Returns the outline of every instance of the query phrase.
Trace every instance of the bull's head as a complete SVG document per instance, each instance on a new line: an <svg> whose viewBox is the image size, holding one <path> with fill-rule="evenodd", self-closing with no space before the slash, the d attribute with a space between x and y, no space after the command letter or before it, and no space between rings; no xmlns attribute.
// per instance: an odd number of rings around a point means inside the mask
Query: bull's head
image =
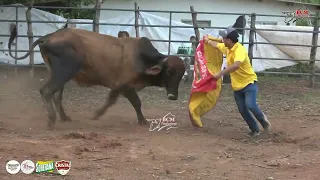
<svg viewBox="0 0 320 180"><path fill-rule="evenodd" d="M164 59L161 63L150 68L145 71L146 74L150 75L154 75L153 84L154 85L162 87L165 87L167 92L167 96L169 100L177 100L178 98L178 90L180 82L185 72L185 67L183 61L179 57L173 56L168 56L168 57Z"/></svg>

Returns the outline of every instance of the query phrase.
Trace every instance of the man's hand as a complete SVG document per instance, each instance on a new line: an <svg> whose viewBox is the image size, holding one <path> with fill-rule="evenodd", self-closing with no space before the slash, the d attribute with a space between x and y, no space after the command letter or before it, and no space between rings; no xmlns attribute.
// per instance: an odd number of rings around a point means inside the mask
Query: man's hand
<svg viewBox="0 0 320 180"><path fill-rule="evenodd" d="M221 78L223 75L223 74L220 70L220 72L213 75L213 78L217 79L217 80Z"/></svg>
<svg viewBox="0 0 320 180"><path fill-rule="evenodd" d="M205 43L210 45L211 46L215 48L217 48L217 46L218 42L214 41L209 39L208 35L207 35L203 37L203 39Z"/></svg>
<svg viewBox="0 0 320 180"><path fill-rule="evenodd" d="M216 79L219 79L226 74L230 74L229 73L234 71L240 67L241 63L240 61L237 61L230 66L223 70L218 73L217 73L212 76Z"/></svg>
<svg viewBox="0 0 320 180"><path fill-rule="evenodd" d="M208 35L207 35L203 37L204 42L207 44L209 41Z"/></svg>

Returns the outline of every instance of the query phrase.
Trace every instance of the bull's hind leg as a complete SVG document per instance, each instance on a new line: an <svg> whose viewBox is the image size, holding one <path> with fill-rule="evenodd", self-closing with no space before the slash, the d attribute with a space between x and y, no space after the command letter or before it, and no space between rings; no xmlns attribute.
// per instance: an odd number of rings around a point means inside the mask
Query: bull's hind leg
<svg viewBox="0 0 320 180"><path fill-rule="evenodd" d="M122 92L124 96L128 99L134 108L135 109L139 124L146 124L147 122L147 121L144 116L141 109L141 101L137 93L134 89L130 88L123 88Z"/></svg>
<svg viewBox="0 0 320 180"><path fill-rule="evenodd" d="M49 87L52 82L51 83L52 79L50 76L50 78L46 84L40 88L40 93L42 97L42 99L46 107L48 115L49 120L48 123L49 129L52 128L52 123L53 125L56 119L56 114L53 108L52 99L52 95L51 95Z"/></svg>
<svg viewBox="0 0 320 180"><path fill-rule="evenodd" d="M53 97L55 93L62 90L66 82L67 82L77 73L80 68L80 64L78 60L70 54L70 50L69 52L68 51L68 47L65 47L64 51L61 52L63 53L57 54L51 54L49 57L51 64L51 74L50 78L48 82L40 91L41 94L47 106L48 116L49 119L48 124L48 128L50 129L54 129L56 117L56 115L54 111L52 101L53 103ZM62 52L67 52L69 53L64 53Z"/></svg>
<svg viewBox="0 0 320 180"><path fill-rule="evenodd" d="M71 118L68 116L66 114L62 105L63 93L64 87L62 87L63 88L58 91L58 93L57 91L54 95L53 101L55 105L56 109L56 110L59 114L61 121L71 121Z"/></svg>
<svg viewBox="0 0 320 180"><path fill-rule="evenodd" d="M104 114L105 114L105 113L109 107L111 107L114 103L115 105L116 101L118 98L120 94L120 92L116 90L111 90L111 92L109 94L108 98L103 106L95 112L95 114L93 118L90 119L95 120L96 120Z"/></svg>

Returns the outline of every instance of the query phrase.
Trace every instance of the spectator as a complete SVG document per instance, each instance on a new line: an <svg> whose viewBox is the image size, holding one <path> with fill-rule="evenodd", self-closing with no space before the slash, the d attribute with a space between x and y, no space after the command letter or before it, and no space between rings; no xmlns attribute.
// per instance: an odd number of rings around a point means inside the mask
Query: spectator
<svg viewBox="0 0 320 180"><path fill-rule="evenodd" d="M118 38L126 38L130 37L129 33L126 31L119 31L118 34Z"/></svg>
<svg viewBox="0 0 320 180"><path fill-rule="evenodd" d="M190 36L189 41L192 43L186 43L188 44L182 43L181 45L178 49L177 54L190 55L190 57L184 57L183 59L186 69L186 71L183 78L185 82L189 82L188 81L193 79L193 74L190 66L193 65L194 65L194 58L193 56L196 49L198 43L195 43L196 39L196 37L194 36Z"/></svg>

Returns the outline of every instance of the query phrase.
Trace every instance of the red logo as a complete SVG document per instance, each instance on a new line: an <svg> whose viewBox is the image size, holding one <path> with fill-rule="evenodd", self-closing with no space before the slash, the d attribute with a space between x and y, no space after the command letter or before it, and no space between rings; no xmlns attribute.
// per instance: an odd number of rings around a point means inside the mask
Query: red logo
<svg viewBox="0 0 320 180"><path fill-rule="evenodd" d="M309 17L309 9L300 9L302 8L298 9L295 11L295 16L298 17L302 18L305 17Z"/></svg>
<svg viewBox="0 0 320 180"><path fill-rule="evenodd" d="M69 171L71 167L71 161L68 161L63 160L59 161L56 161L55 164L56 169L58 172L59 173L62 175L66 175Z"/></svg>

